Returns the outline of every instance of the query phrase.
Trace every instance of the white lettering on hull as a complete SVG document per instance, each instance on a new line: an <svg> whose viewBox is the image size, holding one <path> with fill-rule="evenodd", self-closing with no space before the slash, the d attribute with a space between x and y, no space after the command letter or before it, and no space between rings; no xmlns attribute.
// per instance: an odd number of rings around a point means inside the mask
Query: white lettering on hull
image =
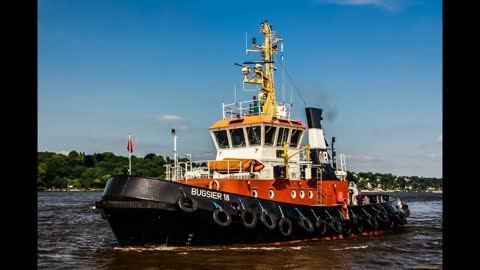
<svg viewBox="0 0 480 270"><path fill-rule="evenodd" d="M229 195L224 193L222 197L222 193L208 190L201 190L197 188L191 188L191 195L193 196L197 196L214 199L218 200L222 200L229 201Z"/></svg>

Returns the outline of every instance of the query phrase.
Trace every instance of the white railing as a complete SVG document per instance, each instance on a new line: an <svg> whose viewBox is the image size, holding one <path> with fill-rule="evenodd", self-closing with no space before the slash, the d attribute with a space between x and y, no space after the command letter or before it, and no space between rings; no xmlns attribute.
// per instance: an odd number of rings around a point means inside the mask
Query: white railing
<svg viewBox="0 0 480 270"><path fill-rule="evenodd" d="M244 101L227 104L223 103L222 106L223 119L229 119L241 117L249 115L267 115L262 112L261 108L256 108L253 100L249 101ZM290 118L291 112L291 104L286 104L277 101L277 117L282 118Z"/></svg>
<svg viewBox="0 0 480 270"><path fill-rule="evenodd" d="M209 162L219 162L215 160L203 160L195 161L179 162L176 167L172 164L164 165L166 168L166 180L170 181L175 180L186 179L184 180L199 178L231 178L242 179L251 178L250 173L252 172L242 170L243 160L230 160L224 160L227 164L226 171L218 172L216 170L210 169ZM201 165L193 168L193 164L199 164ZM230 165L231 162L235 162L235 165ZM233 169L233 167L237 168L239 169Z"/></svg>

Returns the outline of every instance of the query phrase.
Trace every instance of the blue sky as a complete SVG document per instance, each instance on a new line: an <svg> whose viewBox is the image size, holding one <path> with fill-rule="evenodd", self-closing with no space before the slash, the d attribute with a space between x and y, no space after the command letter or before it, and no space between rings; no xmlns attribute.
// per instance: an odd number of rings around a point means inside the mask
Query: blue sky
<svg viewBox="0 0 480 270"><path fill-rule="evenodd" d="M75 150L87 153L111 152L126 156L128 133L132 132L135 156L143 156L148 153L172 157L173 141L170 128L176 128L178 136L177 149L180 156L191 154L194 160L214 158L215 151L207 128L221 118L221 104L234 102L234 85L238 100L251 100L251 93L241 92L242 71L232 63L257 59L257 54L245 55L245 33L260 40L259 24L266 19L284 40L284 64L307 105L324 109L323 127L328 141L335 135L337 152L347 155L347 170L358 172L368 171L409 176L442 177L442 0L315 0L246 2L242 1L201 1L187 0L165 1L94 1L38 0L38 151L64 152ZM293 101L293 117L305 121L304 103L291 82L285 79L286 101ZM282 71L276 71L277 100L282 101Z"/></svg>

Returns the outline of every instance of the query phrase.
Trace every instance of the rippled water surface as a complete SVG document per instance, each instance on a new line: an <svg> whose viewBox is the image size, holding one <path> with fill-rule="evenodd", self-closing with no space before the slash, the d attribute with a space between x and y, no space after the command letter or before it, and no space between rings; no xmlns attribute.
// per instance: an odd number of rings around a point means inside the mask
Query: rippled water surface
<svg viewBox="0 0 480 270"><path fill-rule="evenodd" d="M134 247L119 247L106 221L102 219L99 211L94 209L94 202L100 199L102 192L39 192L38 197L38 269L220 269L395 269L443 269L442 258L442 194L426 193L397 193L401 198L407 201L411 211L411 215L406 226L379 236L360 236L347 239L311 241L277 246L272 245L188 247L149 246L140 248Z"/></svg>

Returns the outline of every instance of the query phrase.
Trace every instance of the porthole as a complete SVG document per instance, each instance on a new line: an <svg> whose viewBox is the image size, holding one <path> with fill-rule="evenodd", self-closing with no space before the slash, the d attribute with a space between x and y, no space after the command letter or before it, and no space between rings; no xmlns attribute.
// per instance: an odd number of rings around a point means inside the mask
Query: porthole
<svg viewBox="0 0 480 270"><path fill-rule="evenodd" d="M268 191L268 195L270 199L274 198L274 193L273 189L271 189Z"/></svg>
<svg viewBox="0 0 480 270"><path fill-rule="evenodd" d="M310 191L308 191L308 198L312 199L313 197L313 193L310 189Z"/></svg>
<svg viewBox="0 0 480 270"><path fill-rule="evenodd" d="M291 196L292 198L296 198L296 191L295 190L291 190Z"/></svg>
<svg viewBox="0 0 480 270"><path fill-rule="evenodd" d="M304 190L300 190L299 194L300 198L304 198L305 197L305 193Z"/></svg>
<svg viewBox="0 0 480 270"><path fill-rule="evenodd" d="M252 193L252 197L257 197L258 195L258 194L257 190L253 190Z"/></svg>

